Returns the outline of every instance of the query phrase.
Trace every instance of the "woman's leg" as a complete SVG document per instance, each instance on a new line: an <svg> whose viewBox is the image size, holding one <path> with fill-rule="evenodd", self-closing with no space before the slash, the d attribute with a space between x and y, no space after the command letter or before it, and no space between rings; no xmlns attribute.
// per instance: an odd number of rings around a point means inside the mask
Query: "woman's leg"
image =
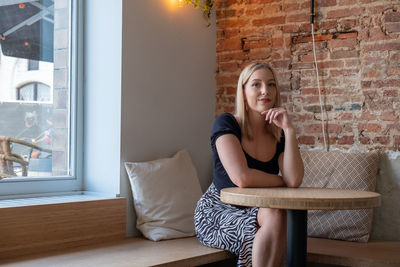
<svg viewBox="0 0 400 267"><path fill-rule="evenodd" d="M260 208L257 215L257 220L260 228L257 231L253 242L252 261L254 267L275 267L282 266L284 262L284 258L286 251L286 211L277 209Z"/></svg>

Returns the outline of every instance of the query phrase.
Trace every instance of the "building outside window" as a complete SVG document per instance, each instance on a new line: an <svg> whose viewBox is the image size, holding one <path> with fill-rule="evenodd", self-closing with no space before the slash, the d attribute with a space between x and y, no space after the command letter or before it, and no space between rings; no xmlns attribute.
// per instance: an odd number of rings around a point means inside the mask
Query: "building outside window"
<svg viewBox="0 0 400 267"><path fill-rule="evenodd" d="M76 43L77 13L78 0L9 0L0 2L0 111L2 115L0 121L0 136L11 137L38 146L44 150L37 149L17 143L10 143L11 154L21 157L27 164L27 174L23 170L23 163L13 161L10 169L10 158L5 162L0 160L0 196L5 185L14 181L31 181L35 179L67 179L77 178L74 167L75 155L76 108L75 91L76 78L70 69L76 69L74 61ZM7 151L0 150L0 155L6 155Z"/></svg>

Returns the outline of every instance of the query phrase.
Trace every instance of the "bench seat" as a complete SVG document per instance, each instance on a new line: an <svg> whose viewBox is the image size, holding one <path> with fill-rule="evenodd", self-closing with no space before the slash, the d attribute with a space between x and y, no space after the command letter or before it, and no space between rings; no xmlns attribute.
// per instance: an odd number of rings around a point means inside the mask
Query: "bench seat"
<svg viewBox="0 0 400 267"><path fill-rule="evenodd" d="M321 238L308 238L307 251L307 261L315 263L330 264L343 266L362 267L396 267L400 266L400 242L396 241L370 241L366 243L351 242L325 239Z"/></svg>
<svg viewBox="0 0 400 267"><path fill-rule="evenodd" d="M204 246L198 241L197 237L191 237L155 242L142 238L128 238L122 241L113 242L94 246L87 246L78 248L63 250L63 251L24 257L19 258L5 262L0 262L5 264L1 266L35 267L50 266L80 267L83 266L111 266L115 267L130 266L196 266L226 260L234 257L231 253L218 249L211 248Z"/></svg>
<svg viewBox="0 0 400 267"><path fill-rule="evenodd" d="M6 261L0 261L1 265L10 267L15 266L21 267L64 266L72 267L77 266L111 266L115 267L130 266L195 266L218 262L233 258L232 254L222 250L210 248L200 244L196 237L191 237L155 242L142 238L128 238L122 241L62 250L63 251L22 257ZM371 241L367 243L360 243L314 238L308 238L308 249L307 262L314 264L329 264L345 266L380 267L394 267L400 266L400 242L382 241Z"/></svg>

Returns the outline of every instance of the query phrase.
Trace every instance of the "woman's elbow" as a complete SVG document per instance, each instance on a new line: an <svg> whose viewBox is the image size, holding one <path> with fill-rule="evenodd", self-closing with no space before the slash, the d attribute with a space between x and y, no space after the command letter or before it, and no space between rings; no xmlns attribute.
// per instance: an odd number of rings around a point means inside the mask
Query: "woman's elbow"
<svg viewBox="0 0 400 267"><path fill-rule="evenodd" d="M249 187L247 180L247 178L246 173L242 173L238 175L237 175L234 180L235 185L239 187L240 188L244 188Z"/></svg>
<svg viewBox="0 0 400 267"><path fill-rule="evenodd" d="M298 177L293 177L292 179L288 179L288 181L286 183L287 187L296 188L300 187L301 183L302 184L304 173L302 173L297 176Z"/></svg>

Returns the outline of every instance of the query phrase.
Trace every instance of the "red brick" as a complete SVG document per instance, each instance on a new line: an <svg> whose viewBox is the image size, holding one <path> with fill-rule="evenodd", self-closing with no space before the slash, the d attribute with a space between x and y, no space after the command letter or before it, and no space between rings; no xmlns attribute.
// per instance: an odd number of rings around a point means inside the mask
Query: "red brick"
<svg viewBox="0 0 400 267"><path fill-rule="evenodd" d="M299 4L297 3L285 3L284 1L283 6L283 11L285 11L287 13L294 11L300 10L299 9Z"/></svg>
<svg viewBox="0 0 400 267"><path fill-rule="evenodd" d="M336 20L324 20L320 22L319 21L318 25L320 30L328 30L336 28L338 24L338 21Z"/></svg>
<svg viewBox="0 0 400 267"><path fill-rule="evenodd" d="M363 112L359 118L356 119L361 120L375 120L377 119L377 115L371 113L365 112Z"/></svg>
<svg viewBox="0 0 400 267"><path fill-rule="evenodd" d="M253 9L247 9L245 13L247 17L248 16L259 15L262 13L262 8L260 7Z"/></svg>
<svg viewBox="0 0 400 267"><path fill-rule="evenodd" d="M389 144L390 142L390 137L388 136L378 136L374 138L373 141L375 143L379 143L385 145Z"/></svg>
<svg viewBox="0 0 400 267"><path fill-rule="evenodd" d="M400 22L400 12L392 12L385 14L384 18L385 22Z"/></svg>
<svg viewBox="0 0 400 267"><path fill-rule="evenodd" d="M327 15L326 16L327 19L334 18L341 18L345 17L358 16L362 14L363 10L361 7L356 7L358 8L353 8L339 9L328 11Z"/></svg>
<svg viewBox="0 0 400 267"><path fill-rule="evenodd" d="M283 46L283 38L272 38L271 41L271 47L274 48L279 48Z"/></svg>
<svg viewBox="0 0 400 267"><path fill-rule="evenodd" d="M398 97L398 90L384 90L383 95L385 97Z"/></svg>
<svg viewBox="0 0 400 267"><path fill-rule="evenodd" d="M298 139L299 144L314 145L315 143L315 137L313 136L299 136Z"/></svg>
<svg viewBox="0 0 400 267"><path fill-rule="evenodd" d="M285 16L279 16L275 17L271 17L260 19L256 19L252 21L252 25L255 26L275 25L280 24L284 24L285 22Z"/></svg>
<svg viewBox="0 0 400 267"><path fill-rule="evenodd" d="M398 68L397 66L395 67L389 66L386 72L388 76L399 75L400 75L400 65Z"/></svg>
<svg viewBox="0 0 400 267"><path fill-rule="evenodd" d="M390 39L392 38L381 31L383 30L379 27L374 27L376 28L370 28L369 31L368 41L378 41Z"/></svg>
<svg viewBox="0 0 400 267"><path fill-rule="evenodd" d="M237 10L233 9L221 9L216 11L216 15L217 19L227 18L231 17L235 17L236 15Z"/></svg>
<svg viewBox="0 0 400 267"><path fill-rule="evenodd" d="M362 49L362 50L366 52L377 51L393 51L400 50L400 44L397 40L397 42L389 43L381 43L383 44L378 43L367 45Z"/></svg>
<svg viewBox="0 0 400 267"><path fill-rule="evenodd" d="M338 139L338 144L343 145L350 145L354 144L354 136L342 136L342 137Z"/></svg>
<svg viewBox="0 0 400 267"><path fill-rule="evenodd" d="M342 130L342 126L337 124L328 124L328 128L327 126L328 129L327 129L329 133L334 133L339 134Z"/></svg>
<svg viewBox="0 0 400 267"><path fill-rule="evenodd" d="M358 24L358 20L354 19L346 19L348 20L343 20L340 22L344 29L346 30L350 30L357 26Z"/></svg>
<svg viewBox="0 0 400 267"><path fill-rule="evenodd" d="M340 119L341 120L353 120L353 114L351 113L342 113Z"/></svg>
<svg viewBox="0 0 400 267"><path fill-rule="evenodd" d="M295 44L304 43L308 43L312 42L312 36L297 36L293 37L292 43ZM320 41L331 40L333 37L333 35L329 34L325 35L318 35L314 36L315 43L316 42Z"/></svg>
<svg viewBox="0 0 400 267"><path fill-rule="evenodd" d="M359 73L360 69L356 68L357 69L347 69L331 70L329 72L331 77L348 76L354 75Z"/></svg>
<svg viewBox="0 0 400 267"><path fill-rule="evenodd" d="M280 0L248 0L249 4L263 4L275 2L280 2Z"/></svg>
<svg viewBox="0 0 400 267"><path fill-rule="evenodd" d="M236 95L236 90L238 90L234 87L227 87L225 91L227 95Z"/></svg>
<svg viewBox="0 0 400 267"><path fill-rule="evenodd" d="M242 51L238 51L240 52L232 52L226 53L220 54L222 53L217 53L217 57L219 62L222 62L234 60L243 60L247 58L247 54Z"/></svg>
<svg viewBox="0 0 400 267"><path fill-rule="evenodd" d="M300 57L300 61L303 62L314 62L314 54L312 53L308 54L302 55ZM316 53L317 61L318 61L322 60L327 59L328 55L327 53Z"/></svg>
<svg viewBox="0 0 400 267"><path fill-rule="evenodd" d="M355 48L355 47L357 44L357 40L354 38L349 38L345 39L335 39L328 42L328 47L331 48Z"/></svg>
<svg viewBox="0 0 400 267"><path fill-rule="evenodd" d="M265 48L263 49L254 49L250 51L249 55L249 59L254 60L266 59L268 58L270 53L270 49Z"/></svg>
<svg viewBox="0 0 400 267"><path fill-rule="evenodd" d="M286 24L284 25L283 26L283 32L286 33L291 33L298 32L299 30L299 26L296 24Z"/></svg>
<svg viewBox="0 0 400 267"><path fill-rule="evenodd" d="M217 26L220 28L225 28L240 27L244 27L248 25L249 24L249 20L248 19L234 18L230 18L228 19L218 19L217 22Z"/></svg>
<svg viewBox="0 0 400 267"><path fill-rule="evenodd" d="M330 57L332 58L330 59L334 59L351 58L358 58L359 56L359 51L355 50L339 50L341 51L336 51L331 53Z"/></svg>
<svg viewBox="0 0 400 267"><path fill-rule="evenodd" d="M372 86L376 88L389 87L400 87L400 80L396 79L387 79L385 80L373 81L372 84Z"/></svg>
<svg viewBox="0 0 400 267"><path fill-rule="evenodd" d="M345 66L348 67L357 67L355 66L359 67L360 63L360 59L346 59L345 62Z"/></svg>
<svg viewBox="0 0 400 267"><path fill-rule="evenodd" d="M309 20L310 18L309 14L307 13L301 13L303 14L299 14L291 15L287 16L287 22L291 23L292 22L304 22Z"/></svg>
<svg viewBox="0 0 400 267"><path fill-rule="evenodd" d="M357 32L351 32L347 33L342 33L336 36L338 37L335 38L340 39L355 38L359 35L358 34Z"/></svg>
<svg viewBox="0 0 400 267"><path fill-rule="evenodd" d="M399 117L398 115L397 115L393 112L382 112L382 116L381 114L380 119L383 121L397 121Z"/></svg>
<svg viewBox="0 0 400 267"><path fill-rule="evenodd" d="M373 5L375 6L370 6L366 8L366 12L370 15L381 15L387 7L388 6L380 5Z"/></svg>
<svg viewBox="0 0 400 267"><path fill-rule="evenodd" d="M216 47L217 51L223 51L236 50L240 50L241 48L241 40L237 38L232 38L230 39L225 39L219 40L217 41L217 45Z"/></svg>
<svg viewBox="0 0 400 267"><path fill-rule="evenodd" d="M378 133L376 132L381 132L382 128L380 124L373 123L369 123L365 124L361 123L362 124L358 124L358 128L361 132L363 130L367 132L373 132Z"/></svg>
<svg viewBox="0 0 400 267"><path fill-rule="evenodd" d="M227 113L233 113L235 109L234 106L224 106L224 112Z"/></svg>
<svg viewBox="0 0 400 267"><path fill-rule="evenodd" d="M226 85L230 84L235 85L237 82L238 77L236 76L226 76L218 75L217 74L216 79L217 86L222 85Z"/></svg>
<svg viewBox="0 0 400 267"><path fill-rule="evenodd" d="M234 72L238 70L238 64L235 62L231 62L229 63L220 63L219 66L219 70L221 71Z"/></svg>
<svg viewBox="0 0 400 267"><path fill-rule="evenodd" d="M318 68L342 68L344 64L343 61L336 60L334 61L328 61L318 62Z"/></svg>
<svg viewBox="0 0 400 267"><path fill-rule="evenodd" d="M268 5L264 6L263 11L262 9L262 13L268 16L270 16L272 14L277 15L277 14L282 12L282 8L280 4L277 4L273 5Z"/></svg>
<svg viewBox="0 0 400 267"><path fill-rule="evenodd" d="M386 31L390 33L396 32L400 32L400 23L387 23L386 26Z"/></svg>
<svg viewBox="0 0 400 267"><path fill-rule="evenodd" d="M318 2L318 6L320 7L324 7L335 6L336 4L336 0L321 0Z"/></svg>
<svg viewBox="0 0 400 267"><path fill-rule="evenodd" d="M304 126L304 132L308 134L317 133L322 133L322 128L321 124L310 124L312 125L308 125Z"/></svg>
<svg viewBox="0 0 400 267"><path fill-rule="evenodd" d="M304 69L313 69L313 63L294 63L291 65L293 70Z"/></svg>
<svg viewBox="0 0 400 267"><path fill-rule="evenodd" d="M264 48L268 46L268 41L264 39L263 40L249 41L245 41L243 48L244 50L248 50L256 48Z"/></svg>
<svg viewBox="0 0 400 267"><path fill-rule="evenodd" d="M359 139L362 145L363 144L370 144L371 142L370 138L368 137L360 136Z"/></svg>

